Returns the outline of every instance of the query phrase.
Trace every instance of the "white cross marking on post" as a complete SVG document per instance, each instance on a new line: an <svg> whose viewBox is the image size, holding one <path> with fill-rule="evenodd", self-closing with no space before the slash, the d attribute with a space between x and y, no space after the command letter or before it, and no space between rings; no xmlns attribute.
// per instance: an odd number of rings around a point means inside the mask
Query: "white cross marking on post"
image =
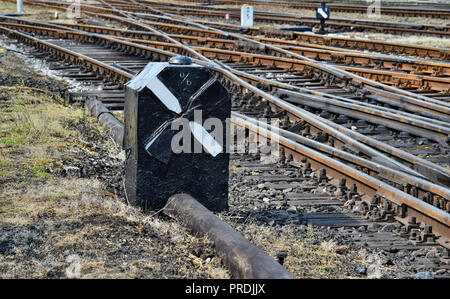
<svg viewBox="0 0 450 299"><path fill-rule="evenodd" d="M326 19L328 16L322 8L319 8L318 10L319 14L320 14Z"/></svg>

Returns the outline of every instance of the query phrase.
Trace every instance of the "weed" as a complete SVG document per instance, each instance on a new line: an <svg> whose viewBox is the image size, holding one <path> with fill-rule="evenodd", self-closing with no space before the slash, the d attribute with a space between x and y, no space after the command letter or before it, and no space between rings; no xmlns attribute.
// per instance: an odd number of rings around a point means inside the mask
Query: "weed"
<svg viewBox="0 0 450 299"><path fill-rule="evenodd" d="M7 161L0 161L0 167L7 167L11 165L11 163Z"/></svg>
<svg viewBox="0 0 450 299"><path fill-rule="evenodd" d="M50 175L46 170L44 166L33 166L32 169L33 172L35 177L40 178L49 178L50 176Z"/></svg>
<svg viewBox="0 0 450 299"><path fill-rule="evenodd" d="M11 175L11 173L6 171L0 171L0 177L10 177Z"/></svg>

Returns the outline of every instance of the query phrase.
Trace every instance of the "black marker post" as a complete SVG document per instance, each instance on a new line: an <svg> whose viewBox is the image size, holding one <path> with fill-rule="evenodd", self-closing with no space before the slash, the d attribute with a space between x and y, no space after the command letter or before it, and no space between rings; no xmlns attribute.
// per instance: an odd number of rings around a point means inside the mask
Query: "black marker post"
<svg viewBox="0 0 450 299"><path fill-rule="evenodd" d="M126 152L125 173L125 186L128 200L134 205L153 210L163 208L170 196L180 193L188 193L211 211L222 211L228 209L228 191L229 153L227 153L224 136L231 111L231 102L229 93L215 77L208 68L193 63L189 57L180 56L172 58L169 62L151 62L125 86L125 125L124 148ZM214 125L213 131L207 123Z"/></svg>
<svg viewBox="0 0 450 299"><path fill-rule="evenodd" d="M316 18L320 20L320 28L318 32L320 34L326 34L327 32L325 29L325 21L329 19L330 17L330 13L329 8L324 1L323 3L322 1L321 6L320 6L316 8Z"/></svg>

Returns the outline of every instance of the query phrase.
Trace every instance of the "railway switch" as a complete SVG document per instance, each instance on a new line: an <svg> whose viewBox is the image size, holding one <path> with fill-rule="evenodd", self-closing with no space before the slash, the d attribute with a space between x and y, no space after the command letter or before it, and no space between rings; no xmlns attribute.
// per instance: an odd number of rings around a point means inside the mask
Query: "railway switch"
<svg viewBox="0 0 450 299"><path fill-rule="evenodd" d="M163 207L170 196L179 193L188 193L201 202L204 206L213 211L222 211L228 209L228 191L229 155L226 150L225 135L231 111L231 102L229 93L215 77L208 68L193 63L189 57L177 56L166 62L149 63L144 69L125 85L125 130L124 145L127 155L125 167L125 188L130 202L145 209L159 209Z"/></svg>

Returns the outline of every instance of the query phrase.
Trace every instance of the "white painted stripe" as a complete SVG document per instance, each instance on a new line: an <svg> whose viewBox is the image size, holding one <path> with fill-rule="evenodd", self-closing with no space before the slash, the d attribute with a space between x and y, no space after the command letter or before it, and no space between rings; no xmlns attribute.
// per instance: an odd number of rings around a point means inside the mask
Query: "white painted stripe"
<svg viewBox="0 0 450 299"><path fill-rule="evenodd" d="M320 14L325 18L329 17L328 16L324 11L322 8L318 8L318 10L319 14Z"/></svg>
<svg viewBox="0 0 450 299"><path fill-rule="evenodd" d="M164 122L161 126L157 128L153 134L153 136L149 136L153 138L147 142L145 145L145 149L147 152L150 147L159 137L164 131L167 127L167 122Z"/></svg>
<svg viewBox="0 0 450 299"><path fill-rule="evenodd" d="M146 145L145 143L145 149L147 152L150 147L157 139L161 134L163 132L161 132L155 136L148 142L147 143Z"/></svg>
<svg viewBox="0 0 450 299"><path fill-rule="evenodd" d="M220 153L223 151L222 147L219 143L215 141L214 137L210 134L199 124L195 122L191 121L190 124L190 128L193 135L196 140L202 144L206 151L214 157L215 157Z"/></svg>
<svg viewBox="0 0 450 299"><path fill-rule="evenodd" d="M162 82L156 77L155 77L150 80L150 81L146 86L150 89L167 108L172 111L178 114L181 114L182 110L178 100Z"/></svg>

